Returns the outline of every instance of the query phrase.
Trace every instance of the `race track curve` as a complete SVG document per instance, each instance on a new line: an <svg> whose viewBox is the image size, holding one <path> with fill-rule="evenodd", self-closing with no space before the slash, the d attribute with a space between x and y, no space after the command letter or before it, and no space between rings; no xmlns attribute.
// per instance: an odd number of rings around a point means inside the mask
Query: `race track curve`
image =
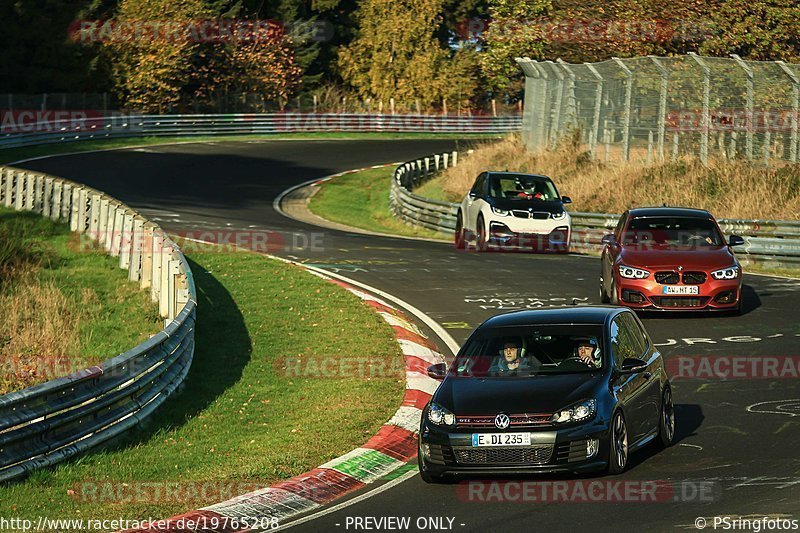
<svg viewBox="0 0 800 533"><path fill-rule="evenodd" d="M293 141L205 142L63 156L27 162L19 166L68 178L108 192L155 220L168 231L263 230L283 232L287 248L273 253L344 275L397 296L428 314L460 342L483 320L501 311L557 305L573 300L597 303L599 260L593 257L458 253L447 244L371 236L318 228L283 217L272 208L274 198L291 186L340 171L417 157L454 148L454 141L432 140L325 141ZM627 502L609 503L562 502L545 504L531 501L482 502L480 494L470 494L463 484L430 486L416 475L381 492L379 482L364 489L374 493L335 510L315 511L312 519L295 524L293 531L355 531L353 517L411 517L411 530L417 530L417 517L448 517L456 531L587 529L595 531L695 529L695 518L718 516L800 516L800 380L788 379L677 380L673 383L677 414L677 444L665 451L646 450L632 457L632 467L623 475L606 481L664 481L676 490L656 503ZM756 356L797 356L800 339L800 281L747 274L745 312L741 317L645 317L645 325L668 359L681 355Z"/></svg>

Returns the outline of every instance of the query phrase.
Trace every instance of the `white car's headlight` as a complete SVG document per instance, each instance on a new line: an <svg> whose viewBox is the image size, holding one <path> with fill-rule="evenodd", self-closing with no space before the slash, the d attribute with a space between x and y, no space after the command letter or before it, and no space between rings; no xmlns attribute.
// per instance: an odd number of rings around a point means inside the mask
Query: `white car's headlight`
<svg viewBox="0 0 800 533"><path fill-rule="evenodd" d="M428 411L428 420L435 425L446 426L453 426L455 423L455 417L453 413L441 406L435 403L432 403Z"/></svg>
<svg viewBox="0 0 800 533"><path fill-rule="evenodd" d="M590 419L596 414L596 399L589 399L562 410L555 413L551 418L552 422L561 424L562 423L578 422Z"/></svg>
<svg viewBox="0 0 800 533"><path fill-rule="evenodd" d="M509 216L510 212L507 210L500 209L493 206L491 208L493 213L500 216Z"/></svg>
<svg viewBox="0 0 800 533"><path fill-rule="evenodd" d="M729 280L736 279L739 274L739 266L733 266L728 268L717 270L710 273L712 277L717 280Z"/></svg>
<svg viewBox="0 0 800 533"><path fill-rule="evenodd" d="M556 220L560 220L565 218L566 216L566 211L563 211L559 213L552 214L552 218Z"/></svg>
<svg viewBox="0 0 800 533"><path fill-rule="evenodd" d="M632 279L645 279L650 276L650 272L646 270L641 269L627 266L621 264L618 268L619 273L623 278Z"/></svg>

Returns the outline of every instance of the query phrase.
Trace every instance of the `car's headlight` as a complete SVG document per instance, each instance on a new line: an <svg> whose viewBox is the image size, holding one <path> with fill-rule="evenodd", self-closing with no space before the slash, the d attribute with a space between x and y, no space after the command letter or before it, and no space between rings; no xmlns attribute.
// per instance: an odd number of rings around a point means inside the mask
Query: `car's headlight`
<svg viewBox="0 0 800 533"><path fill-rule="evenodd" d="M597 403L595 399L590 399L576 404L571 407L556 412L551 418L552 422L560 424L574 422L578 422L590 419L596 414L596 409Z"/></svg>
<svg viewBox="0 0 800 533"><path fill-rule="evenodd" d="M650 272L646 270L641 269L627 266L621 264L618 269L619 273L623 278L632 279L645 279L650 276Z"/></svg>
<svg viewBox="0 0 800 533"><path fill-rule="evenodd" d="M556 220L560 220L565 218L566 216L566 211L563 211L559 213L552 214L552 218Z"/></svg>
<svg viewBox="0 0 800 533"><path fill-rule="evenodd" d="M446 426L453 426L455 423L455 417L453 413L441 406L435 403L432 403L428 411L428 420L435 425Z"/></svg>
<svg viewBox="0 0 800 533"><path fill-rule="evenodd" d="M717 280L729 280L736 279L739 274L739 266L733 266L728 268L717 270L710 273L712 277Z"/></svg>
<svg viewBox="0 0 800 533"><path fill-rule="evenodd" d="M509 210L500 209L493 206L491 208L493 213L500 216L509 216L510 214Z"/></svg>

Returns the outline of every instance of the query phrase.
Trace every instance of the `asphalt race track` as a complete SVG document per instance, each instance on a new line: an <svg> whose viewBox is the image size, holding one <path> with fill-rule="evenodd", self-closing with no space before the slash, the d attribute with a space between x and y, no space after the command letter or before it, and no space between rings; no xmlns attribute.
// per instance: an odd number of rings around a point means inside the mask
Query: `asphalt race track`
<svg viewBox="0 0 800 533"><path fill-rule="evenodd" d="M296 184L344 170L407 159L454 148L454 141L360 141L267 141L198 143L74 155L28 162L20 166L61 176L101 189L142 211L169 231L264 230L282 232L285 245L274 253L350 277L396 296L427 313L460 343L480 321L502 311L560 305L573 301L598 303L599 259L593 257L460 253L447 244L355 234L317 228L287 218L273 210L273 200L283 191ZM660 496L658 503L561 501L552 503L529 501L484 502L464 484L431 486L415 476L380 489L381 482L368 486L369 497L295 525L293 531L355 531L354 517L411 517L410 530L416 530L418 517L443 517L453 519L451 528L460 531L574 529L614 531L638 528L665 531L695 528L696 517L707 517L710 530L714 515L800 518L800 376L785 375L783 379L685 379L673 381L677 421L676 445L663 452L648 449L633 456L627 473L604 481L662 481L674 490ZM739 317L706 316L644 317L647 328L668 359L678 356L800 356L800 281L751 275L745 277L745 313ZM580 210L580 198L568 191L561 192L572 196Z"/></svg>

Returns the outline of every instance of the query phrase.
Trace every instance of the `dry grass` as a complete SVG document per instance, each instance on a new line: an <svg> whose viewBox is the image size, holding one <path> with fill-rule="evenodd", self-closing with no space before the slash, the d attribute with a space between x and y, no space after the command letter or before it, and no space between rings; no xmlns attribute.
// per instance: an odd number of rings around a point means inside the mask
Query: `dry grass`
<svg viewBox="0 0 800 533"><path fill-rule="evenodd" d="M64 375L89 365L75 355L79 352L80 342L79 329L84 318L81 306L77 306L52 282L43 282L32 268L18 277L12 289L0 296L0 359L2 366L0 373L0 394L26 387ZM92 295L86 292L84 300L91 299Z"/></svg>
<svg viewBox="0 0 800 533"><path fill-rule="evenodd" d="M490 169L546 174L553 179L561 194L573 197L573 211L620 213L631 207L667 204L675 206L706 208L720 218L800 219L800 164L768 169L743 162L715 161L706 168L693 158L652 164L637 163L613 165L590 161L589 155L573 142L565 142L557 150L529 154L516 134L498 142L481 144L471 155L460 160L458 165L440 176L438 184L446 198L452 201L461 201L479 172Z"/></svg>

